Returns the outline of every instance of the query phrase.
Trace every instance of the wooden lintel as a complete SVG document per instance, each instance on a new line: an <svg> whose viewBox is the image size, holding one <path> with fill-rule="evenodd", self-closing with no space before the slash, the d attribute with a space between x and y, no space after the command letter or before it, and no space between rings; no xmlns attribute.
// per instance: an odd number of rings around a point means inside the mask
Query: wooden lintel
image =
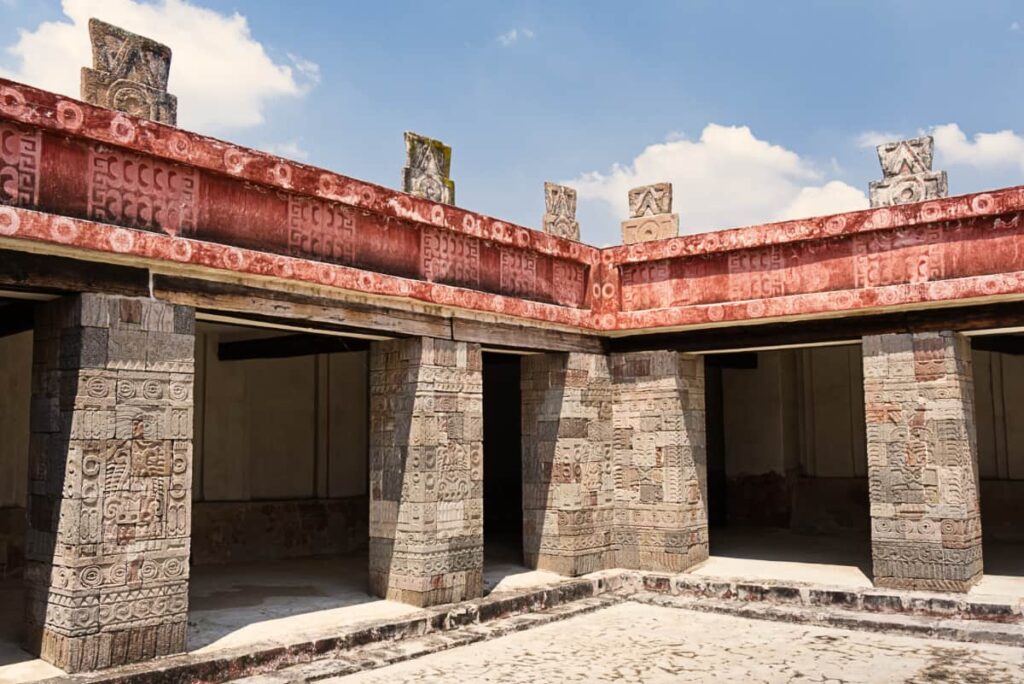
<svg viewBox="0 0 1024 684"><path fill-rule="evenodd" d="M5 305L0 305L0 338L25 332L34 328L34 302L13 302Z"/></svg>
<svg viewBox="0 0 1024 684"><path fill-rule="evenodd" d="M455 340L478 343L492 348L553 352L570 352L605 353L605 341L600 337L545 328L479 321L455 318L452 322L452 336Z"/></svg>
<svg viewBox="0 0 1024 684"><path fill-rule="evenodd" d="M356 338L310 334L303 333L223 342L218 345L218 360L223 361L233 361L253 359L287 358L303 356L359 351L366 351L369 347L369 340Z"/></svg>
<svg viewBox="0 0 1024 684"><path fill-rule="evenodd" d="M1006 328L1024 325L1024 302L1011 302L955 307L926 309L879 314L753 325L741 325L708 329L618 337L610 340L610 351L618 352L667 349L696 352L712 352L716 350L738 350L777 346L793 346L823 344L848 340L855 340L868 335L949 330L966 332L980 330Z"/></svg>
<svg viewBox="0 0 1024 684"><path fill-rule="evenodd" d="M753 370L758 368L758 356L756 352L734 352L732 353L712 354L705 356L705 365L731 369Z"/></svg>
<svg viewBox="0 0 1024 684"><path fill-rule="evenodd" d="M21 291L56 293L92 291L129 296L147 296L149 291L149 273L147 269L10 250L0 250L0 288Z"/></svg>
<svg viewBox="0 0 1024 684"><path fill-rule="evenodd" d="M333 331L389 337L424 336L448 339L451 335L450 320L444 317L318 297L198 279L154 274L153 279L153 296L159 299L214 313L229 312L243 318L269 322L278 321Z"/></svg>

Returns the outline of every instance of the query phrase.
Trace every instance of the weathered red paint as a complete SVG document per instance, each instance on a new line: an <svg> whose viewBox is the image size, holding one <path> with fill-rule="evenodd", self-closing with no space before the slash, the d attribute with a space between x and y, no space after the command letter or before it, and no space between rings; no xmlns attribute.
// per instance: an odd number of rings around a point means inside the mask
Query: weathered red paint
<svg viewBox="0 0 1024 684"><path fill-rule="evenodd" d="M961 299L1024 296L1024 187L908 205L681 237L601 250L484 216L6 81L0 79L0 204L0 237L31 240L312 283L609 332L752 321L908 306L936 305Z"/></svg>

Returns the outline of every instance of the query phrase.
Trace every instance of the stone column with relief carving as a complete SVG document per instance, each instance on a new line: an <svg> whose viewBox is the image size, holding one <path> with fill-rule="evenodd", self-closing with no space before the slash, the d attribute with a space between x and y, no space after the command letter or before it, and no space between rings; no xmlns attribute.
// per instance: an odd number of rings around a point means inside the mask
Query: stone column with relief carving
<svg viewBox="0 0 1024 684"><path fill-rule="evenodd" d="M576 219L577 195L576 191L569 187L545 181L544 187L545 195L545 213L542 220L542 226L545 233L572 240L579 241L580 237L580 231L579 224Z"/></svg>
<svg viewBox="0 0 1024 684"><path fill-rule="evenodd" d="M949 332L896 334L863 337L862 341L866 411L867 449L874 572L876 586L921 590L966 591L982 577L982 545L978 483L977 451L970 341L961 334Z"/></svg>
<svg viewBox="0 0 1024 684"><path fill-rule="evenodd" d="M27 649L68 672L93 670L180 652L186 648L191 512L194 352L194 309L155 301L96 294L80 294L40 304L36 311L33 355L26 582Z"/></svg>

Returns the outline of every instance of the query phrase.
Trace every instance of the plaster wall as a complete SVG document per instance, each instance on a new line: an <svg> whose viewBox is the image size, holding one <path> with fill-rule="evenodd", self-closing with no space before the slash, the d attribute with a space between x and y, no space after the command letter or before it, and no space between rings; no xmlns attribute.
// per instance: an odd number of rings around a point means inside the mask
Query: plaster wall
<svg viewBox="0 0 1024 684"><path fill-rule="evenodd" d="M1024 541L1024 515L1020 503L1024 498L1024 356L1019 356L981 351L973 351L973 361L980 484L980 500L982 519L982 532L986 539Z"/></svg>
<svg viewBox="0 0 1024 684"><path fill-rule="evenodd" d="M193 546L197 563L341 554L366 545L368 524L367 475L367 354L363 352L270 359L220 361L217 348L221 342L280 334L264 331L211 327L197 335L197 379Z"/></svg>

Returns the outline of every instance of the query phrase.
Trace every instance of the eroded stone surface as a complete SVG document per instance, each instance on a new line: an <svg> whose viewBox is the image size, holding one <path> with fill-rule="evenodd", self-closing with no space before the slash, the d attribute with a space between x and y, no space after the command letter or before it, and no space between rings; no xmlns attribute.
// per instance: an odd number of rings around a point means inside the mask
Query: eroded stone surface
<svg viewBox="0 0 1024 684"><path fill-rule="evenodd" d="M89 22L89 32L92 45L93 68L83 67L81 77L81 98L87 102L170 125L176 125L177 98L167 92L172 50L167 46L92 17Z"/></svg>
<svg viewBox="0 0 1024 684"><path fill-rule="evenodd" d="M440 141L408 131L405 134L406 156L406 164L403 170L403 190L413 195L445 204L455 204L455 186L450 174L452 148Z"/></svg>
<svg viewBox="0 0 1024 684"><path fill-rule="evenodd" d="M948 196L948 184L946 171L932 172L934 140L930 135L917 138L883 144L876 147L883 173L883 179L869 183L870 202L872 207L889 206L940 198Z"/></svg>
<svg viewBox="0 0 1024 684"><path fill-rule="evenodd" d="M573 188L545 181L544 187L545 195L545 213L542 219L542 224L544 232L564 238L578 241L580 237L579 225L576 219L577 193Z"/></svg>
<svg viewBox="0 0 1024 684"><path fill-rule="evenodd" d="M955 591L967 591L982 575L981 524L978 491L978 471L970 340L953 332L870 336L863 339L868 464L875 585L885 587Z"/></svg>
<svg viewBox="0 0 1024 684"><path fill-rule="evenodd" d="M50 301L37 309L34 339L26 580L28 649L67 671L91 670L183 651L185 646L191 519L194 341L194 312L188 308L154 301L87 294Z"/></svg>

